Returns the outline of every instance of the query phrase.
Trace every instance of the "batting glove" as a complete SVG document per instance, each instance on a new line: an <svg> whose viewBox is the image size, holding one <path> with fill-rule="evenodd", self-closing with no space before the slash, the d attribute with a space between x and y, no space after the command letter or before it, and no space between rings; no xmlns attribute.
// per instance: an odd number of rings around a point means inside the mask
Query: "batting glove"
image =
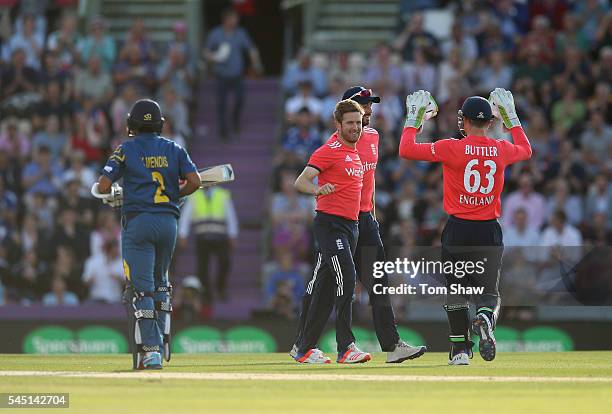
<svg viewBox="0 0 612 414"><path fill-rule="evenodd" d="M497 118L501 120L506 128L509 129L516 126L521 126L521 125L516 112L514 100L512 93L502 88L497 88L492 91L489 97L489 101L492 107L493 115Z"/></svg>
<svg viewBox="0 0 612 414"><path fill-rule="evenodd" d="M417 129L420 129L424 121L432 118L436 116L438 112L438 106L430 92L422 90L420 90L407 96L406 103L407 114L404 127L413 127Z"/></svg>
<svg viewBox="0 0 612 414"><path fill-rule="evenodd" d="M117 183L113 183L111 187L111 191L108 197L103 199L103 203L106 204L115 209L120 208L123 204L123 191L121 186Z"/></svg>

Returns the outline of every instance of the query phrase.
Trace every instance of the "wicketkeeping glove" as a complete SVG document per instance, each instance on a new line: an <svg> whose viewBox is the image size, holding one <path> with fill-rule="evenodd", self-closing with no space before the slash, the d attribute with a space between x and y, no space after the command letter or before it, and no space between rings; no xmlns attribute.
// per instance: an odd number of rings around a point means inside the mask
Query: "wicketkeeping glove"
<svg viewBox="0 0 612 414"><path fill-rule="evenodd" d="M516 112L515 105L512 93L502 88L497 88L492 91L488 99L492 107L493 116L503 121L504 126L508 129L521 125Z"/></svg>
<svg viewBox="0 0 612 414"><path fill-rule="evenodd" d="M438 112L438 106L430 92L422 90L420 90L407 96L406 101L406 105L407 113L404 127L413 127L418 129L422 126L424 121L432 118L436 116Z"/></svg>

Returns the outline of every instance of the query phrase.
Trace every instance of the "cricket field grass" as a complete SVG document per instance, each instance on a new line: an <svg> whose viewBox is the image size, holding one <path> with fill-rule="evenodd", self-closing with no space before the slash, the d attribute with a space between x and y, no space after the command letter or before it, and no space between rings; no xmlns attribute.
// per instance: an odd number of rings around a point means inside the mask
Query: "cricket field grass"
<svg viewBox="0 0 612 414"><path fill-rule="evenodd" d="M199 412L204 413L369 413L494 413L538 413L609 413L612 406L612 352L566 352L562 353L501 353L494 362L486 363L476 354L470 366L447 366L447 354L429 353L418 359L400 364L385 364L385 354L374 354L371 362L351 366L334 364L313 366L294 363L287 354L175 354L162 371L132 371L130 355L0 355L0 393L70 393L70 412L95 413Z"/></svg>

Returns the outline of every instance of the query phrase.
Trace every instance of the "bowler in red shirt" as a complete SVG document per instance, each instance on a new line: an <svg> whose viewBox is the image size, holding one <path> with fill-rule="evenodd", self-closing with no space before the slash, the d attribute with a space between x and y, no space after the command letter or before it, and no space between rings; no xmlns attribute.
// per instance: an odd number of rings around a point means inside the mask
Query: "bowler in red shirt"
<svg viewBox="0 0 612 414"><path fill-rule="evenodd" d="M374 327L381 349L387 353L387 363L400 363L407 360L417 358L426 352L426 346L411 346L400 338L390 297L385 289L388 285L388 275L384 274L381 278L374 278L373 271L375 261L386 261L384 246L380 235L378 222L376 221L374 196L375 190L375 176L378 158L379 134L375 129L368 127L372 111L372 104L380 102L380 97L374 95L371 89L367 89L362 86L353 86L344 92L343 99L349 99L358 103L364 111L362 122L363 128L361 136L356 145L363 169L363 185L361 192L358 226L359 234L354 260L357 276L363 287L369 296ZM316 314L315 318L326 320L334 305L333 281L328 279L326 287L315 287L320 290L319 306L312 309ZM315 273L308 284L302 300L302 309L295 343L299 342L302 335L306 316L309 311L315 285L323 282ZM327 141L332 142L339 140L336 131ZM294 357L298 351L295 344L289 355Z"/></svg>
<svg viewBox="0 0 612 414"><path fill-rule="evenodd" d="M326 302L327 293L322 291L330 286L329 280L335 280L336 336L338 354L337 363L358 363L370 361L370 353L360 351L355 344L355 338L352 331L352 302L356 278L355 266L353 261L358 235L358 219L363 178L363 169L356 145L362 133L362 108L355 101L345 100L337 104L334 113L335 123L338 131L337 135L315 151L310 158L307 165L295 182L295 186L300 192L316 196L316 215L314 219L313 230L316 247L318 252L313 277L309 286L312 291L311 302L304 319L302 334L297 343L298 350L294 357L296 361L303 363L330 363L329 359L316 347L329 316L329 310L325 318L318 316L316 309L328 309ZM319 183L313 183L316 176ZM314 283L319 278L322 283Z"/></svg>

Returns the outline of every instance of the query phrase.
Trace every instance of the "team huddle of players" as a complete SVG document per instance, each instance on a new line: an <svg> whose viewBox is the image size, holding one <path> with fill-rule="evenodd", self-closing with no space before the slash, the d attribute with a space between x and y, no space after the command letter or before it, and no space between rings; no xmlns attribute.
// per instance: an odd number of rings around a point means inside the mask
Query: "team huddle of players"
<svg viewBox="0 0 612 414"><path fill-rule="evenodd" d="M374 279L372 272L374 262L386 260L375 214L375 172L378 159L378 132L368 127L373 105L381 100L369 89L356 85L346 91L333 113L337 131L310 158L307 165L295 182L297 190L316 197L316 213L313 230L317 252L313 275L304 294L297 335L290 354L297 362L317 364L332 362L316 345L335 305L338 363L362 363L371 360L371 355L358 349L352 330L352 303L356 280L360 281L369 294L375 330L382 350L387 352L387 363L398 363L421 356L426 352L426 346L411 346L399 338L389 295L374 293L373 284L388 286L388 276ZM443 164L444 188L444 209L450 215L442 236L442 260L461 261L486 259L485 276L478 279L447 277L447 285L480 286L478 296L447 294L445 308L449 321L450 365L468 365L472 354L472 335L479 336L479 351L484 360L490 361L495 358L496 348L494 330L500 306L498 286L503 248L503 238L499 223L505 166L531 157L531 147L517 117L512 93L497 87L488 98L474 97L467 98L459 112L459 129L464 139L446 139L424 144L416 143L416 135L422 128L424 122L437 114L438 106L428 91L417 91L406 98L407 115L399 149L400 158L438 162ZM510 132L514 143L485 136L495 117L499 118ZM476 316L470 320L468 311L470 299L476 306Z"/></svg>

